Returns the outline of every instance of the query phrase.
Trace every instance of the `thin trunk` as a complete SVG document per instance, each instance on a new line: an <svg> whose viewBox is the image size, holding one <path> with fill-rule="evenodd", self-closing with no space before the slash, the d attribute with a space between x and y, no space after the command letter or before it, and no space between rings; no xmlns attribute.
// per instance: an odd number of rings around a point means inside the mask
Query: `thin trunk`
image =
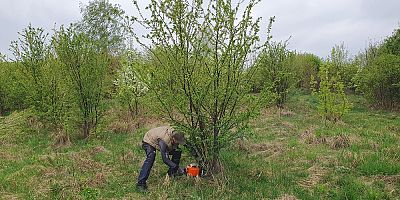
<svg viewBox="0 0 400 200"><path fill-rule="evenodd" d="M87 139L89 136L90 130L90 126L88 120L84 120L83 131L83 135L84 139Z"/></svg>

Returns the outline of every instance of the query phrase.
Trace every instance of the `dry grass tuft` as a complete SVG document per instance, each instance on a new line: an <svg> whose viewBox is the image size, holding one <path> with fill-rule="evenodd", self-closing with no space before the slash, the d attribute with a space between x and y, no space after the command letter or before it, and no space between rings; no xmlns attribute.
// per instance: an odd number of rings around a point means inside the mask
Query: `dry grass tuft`
<svg viewBox="0 0 400 200"><path fill-rule="evenodd" d="M43 128L44 126L44 124L40 121L38 117L34 115L33 115L26 117L26 122L28 126L28 127L32 128L36 130L39 130Z"/></svg>
<svg viewBox="0 0 400 200"><path fill-rule="evenodd" d="M293 124L289 122L285 121L284 121L280 123L282 124L282 126L292 131L296 130L296 126Z"/></svg>
<svg viewBox="0 0 400 200"><path fill-rule="evenodd" d="M306 188L312 188L316 186L321 180L323 176L327 173L327 169L324 168L318 165L314 165L307 170L307 171L309 174L308 178L305 180L299 181L299 185Z"/></svg>
<svg viewBox="0 0 400 200"><path fill-rule="evenodd" d="M95 155L101 153L107 153L110 151L108 150L103 146L98 146L96 147L95 147L90 150L90 154L93 155Z"/></svg>
<svg viewBox="0 0 400 200"><path fill-rule="evenodd" d="M18 156L7 151L0 151L0 160L5 161L15 161L23 159L20 157L22 156Z"/></svg>
<svg viewBox="0 0 400 200"><path fill-rule="evenodd" d="M284 195L276 199L277 200L298 200L298 198L292 195L286 194L284 194Z"/></svg>
<svg viewBox="0 0 400 200"><path fill-rule="evenodd" d="M57 128L59 129L56 129L53 135L54 135L54 138L53 147L57 149L60 148L65 147L69 147L71 144L69 135L61 128Z"/></svg>
<svg viewBox="0 0 400 200"><path fill-rule="evenodd" d="M131 150L129 151L125 154L120 157L120 161L125 164L132 163L135 159L136 158L133 152Z"/></svg>
<svg viewBox="0 0 400 200"><path fill-rule="evenodd" d="M70 156L77 168L81 171L95 171L103 169L103 164L99 162L97 162L78 153L74 154L70 154L72 155Z"/></svg>
<svg viewBox="0 0 400 200"><path fill-rule="evenodd" d="M291 117L295 115L295 113L291 110L282 109L281 111L280 109L280 116L289 117Z"/></svg>
<svg viewBox="0 0 400 200"><path fill-rule="evenodd" d="M325 144L327 143L327 139L324 137L319 137L317 138L315 134L315 128L316 127L312 126L310 127L300 134L300 140L307 144Z"/></svg>
<svg viewBox="0 0 400 200"><path fill-rule="evenodd" d="M237 148L242 151L246 152L254 156L260 154L265 155L268 157L279 154L279 153L283 151L284 147L284 146L281 142L269 143L252 143L246 139L242 138L237 140Z"/></svg>
<svg viewBox="0 0 400 200"><path fill-rule="evenodd" d="M0 197L5 200L16 200L23 199L22 197L17 195L18 194L13 194L0 192Z"/></svg>
<svg viewBox="0 0 400 200"><path fill-rule="evenodd" d="M343 134L339 135L329 139L329 141L330 147L334 149L338 149L350 147L350 138L346 135Z"/></svg>
<svg viewBox="0 0 400 200"><path fill-rule="evenodd" d="M107 126L107 130L108 130L114 133L132 133L137 128L134 122L120 121L113 121L112 123Z"/></svg>
<svg viewBox="0 0 400 200"><path fill-rule="evenodd" d="M92 187L100 187L104 186L107 181L107 175L103 173L100 172L96 174L95 177L91 178L88 182L88 185Z"/></svg>

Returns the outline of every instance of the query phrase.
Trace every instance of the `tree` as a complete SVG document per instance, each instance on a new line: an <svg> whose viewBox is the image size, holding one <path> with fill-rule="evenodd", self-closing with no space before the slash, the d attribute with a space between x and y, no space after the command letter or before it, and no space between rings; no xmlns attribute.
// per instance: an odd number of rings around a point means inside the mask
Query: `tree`
<svg viewBox="0 0 400 200"><path fill-rule="evenodd" d="M368 66L362 71L359 80L360 89L364 94L368 100L371 104L381 108L385 108L389 109L394 108L400 104L400 88L398 84L400 81L400 56L389 54L384 54L379 56Z"/></svg>
<svg viewBox="0 0 400 200"><path fill-rule="evenodd" d="M357 57L357 61L360 66L357 75L354 79L358 85L357 89L364 94L369 102L374 106L387 109L394 109L399 107L400 101L399 91L400 73L400 52L399 48L400 40L400 29L396 29L391 36L388 37L382 42L370 45L365 52L358 55Z"/></svg>
<svg viewBox="0 0 400 200"><path fill-rule="evenodd" d="M312 88L310 84L311 82L311 77L317 77L320 66L322 63L321 59L315 55L311 54L295 54L293 62L293 69L296 77L295 80L299 82L297 82L297 87L302 89L308 92L311 92Z"/></svg>
<svg viewBox="0 0 400 200"><path fill-rule="evenodd" d="M324 118L325 124L328 120L335 123L341 119L350 109L352 105L348 100L346 95L344 91L344 84L339 80L341 80L337 71L335 74L334 66L332 63L328 62L321 66L318 74L320 82L319 83L319 87L312 77L313 93L318 99L318 111L320 115Z"/></svg>
<svg viewBox="0 0 400 200"><path fill-rule="evenodd" d="M259 76L261 76L261 85L264 91L273 96L273 98L277 107L282 108L284 104L287 99L287 95L290 89L295 83L295 76L293 66L294 53L288 50L286 42L280 42L276 43L272 42L272 43L267 44L266 48L262 51L258 58L256 62L256 67L259 68Z"/></svg>
<svg viewBox="0 0 400 200"><path fill-rule="evenodd" d="M81 9L82 19L73 25L77 28L77 30L89 36L92 40L96 40L98 45L100 49L104 50L109 53L118 54L123 48L125 39L126 31L124 23L124 17L125 11L121 9L119 5L115 4L116 5L111 4L108 0L90 0L87 6L81 5Z"/></svg>
<svg viewBox="0 0 400 200"><path fill-rule="evenodd" d="M62 109L62 102L60 99L59 81L58 74L59 76L58 66L51 52L51 48L47 41L48 34L41 28L35 28L30 25L18 34L21 36L18 41L12 41L11 48L15 58L15 62L18 67L19 71L14 75L19 77L19 90L23 90L27 92L28 96L28 105L33 106L33 107L40 119L41 119L56 125L60 124L60 109Z"/></svg>
<svg viewBox="0 0 400 200"><path fill-rule="evenodd" d="M148 7L152 17L148 19L136 17L136 21L149 29L150 33L138 40L148 51L154 67L150 87L150 91L154 92L161 105L162 109L167 113L170 120L178 129L186 133L188 137L187 147L200 165L209 173L218 172L220 168L219 155L221 149L227 145L229 141L245 133L248 121L254 112L254 101L249 93L250 89L248 82L253 74L245 72L249 65L249 57L256 50L255 45L259 38L259 25L260 19L252 19L252 10L258 1L251 0L244 10L242 17L238 17L241 3L234 8L230 0L212 0L205 2L198 0L172 0L164 1L152 0ZM150 42L143 42L147 38Z"/></svg>
<svg viewBox="0 0 400 200"><path fill-rule="evenodd" d="M390 54L400 56L400 27L393 32L391 36L390 36L385 39L381 48L383 53L388 54Z"/></svg>
<svg viewBox="0 0 400 200"><path fill-rule="evenodd" d="M107 70L109 63L109 58L105 52L98 52L96 41L94 41L83 33L79 33L71 27L66 29L62 27L53 37L53 43L57 56L61 63L62 68L65 75L68 79L68 86L72 103L79 108L78 117L82 125L83 137L88 139L91 129L96 127L101 113L101 103L104 93L104 83Z"/></svg>
<svg viewBox="0 0 400 200"><path fill-rule="evenodd" d="M356 64L350 59L348 50L346 48L344 44L345 43L343 43L339 45L335 45L332 49L330 55L328 59L332 64L333 69L331 73L338 73L346 89L350 91L355 91L355 84L353 78L354 77L356 76L358 68Z"/></svg>
<svg viewBox="0 0 400 200"><path fill-rule="evenodd" d="M118 99L123 103L121 104L127 104L132 118L139 113L138 109L139 99L147 93L149 89L146 83L147 74L143 73L144 72L139 69L144 67L144 59L142 58L134 52L127 51L122 61L122 65L121 69L117 73L117 78L114 82L117 87L117 95Z"/></svg>
<svg viewBox="0 0 400 200"><path fill-rule="evenodd" d="M49 56L49 47L46 42L48 34L46 34L42 28L35 28L30 25L20 33L19 32L20 38L16 41L11 42L11 51L13 52L15 61L18 63L19 69L23 77L21 81L22 84L25 89L30 91L29 104L35 107L36 110L40 111L45 112L46 106L44 105L45 101L44 99L46 96L45 79L46 63Z"/></svg>

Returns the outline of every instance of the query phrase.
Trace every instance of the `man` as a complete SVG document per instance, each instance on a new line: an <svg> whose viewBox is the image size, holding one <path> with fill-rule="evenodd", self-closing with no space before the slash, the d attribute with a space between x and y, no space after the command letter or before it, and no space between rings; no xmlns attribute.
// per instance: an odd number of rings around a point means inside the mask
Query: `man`
<svg viewBox="0 0 400 200"><path fill-rule="evenodd" d="M179 144L184 145L185 143L185 139L183 134L175 130L172 127L166 126L150 129L145 135L142 142L142 147L145 151L146 155L146 158L140 171L137 184L137 189L140 191L147 191L147 187L146 182L148 178L155 159L156 151L157 150L161 151L161 156L164 163L169 166L168 174L169 176L182 175L185 171L181 168L179 168L179 164L181 156L181 151L178 147ZM172 160L169 159L169 155L172 155Z"/></svg>

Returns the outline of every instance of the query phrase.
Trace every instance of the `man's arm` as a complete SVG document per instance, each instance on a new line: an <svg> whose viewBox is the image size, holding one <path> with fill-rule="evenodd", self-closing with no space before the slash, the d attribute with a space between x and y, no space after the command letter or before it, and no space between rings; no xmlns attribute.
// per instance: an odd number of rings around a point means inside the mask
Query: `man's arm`
<svg viewBox="0 0 400 200"><path fill-rule="evenodd" d="M169 159L168 155L169 155L167 150L167 146L165 142L163 140L159 139L158 138L158 142L160 149L162 159L165 164L172 168L177 168L178 166Z"/></svg>

